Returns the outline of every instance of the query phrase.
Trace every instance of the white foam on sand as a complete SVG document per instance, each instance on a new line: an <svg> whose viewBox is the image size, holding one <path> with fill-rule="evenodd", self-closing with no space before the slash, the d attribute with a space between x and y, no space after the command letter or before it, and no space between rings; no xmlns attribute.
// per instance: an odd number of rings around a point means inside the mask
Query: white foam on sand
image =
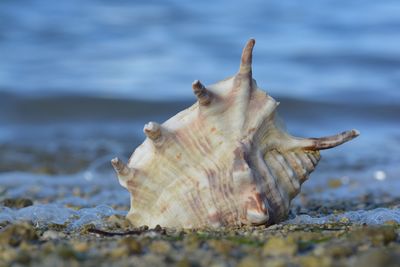
<svg viewBox="0 0 400 267"><path fill-rule="evenodd" d="M376 225L381 225L390 222L395 222L400 224L400 208L393 209L385 208L377 208L370 210L365 210L351 211L340 214L335 214L319 217L314 217L307 215L297 215L295 218L285 221L284 224L315 224L336 223L340 222L345 223L357 224Z"/></svg>

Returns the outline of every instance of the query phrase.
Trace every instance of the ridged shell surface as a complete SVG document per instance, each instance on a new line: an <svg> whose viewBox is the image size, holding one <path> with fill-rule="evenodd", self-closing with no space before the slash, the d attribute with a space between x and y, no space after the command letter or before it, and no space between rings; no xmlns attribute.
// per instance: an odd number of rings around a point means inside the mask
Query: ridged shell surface
<svg viewBox="0 0 400 267"><path fill-rule="evenodd" d="M127 217L135 226L146 225L152 227L158 224L167 227L194 228L208 226L270 225L284 220L288 213L291 200L299 193L302 183L306 181L320 160L320 150L333 147L352 139L359 134L356 130L347 131L333 136L320 138L300 138L292 136L278 127L275 118L278 103L258 86L252 76L252 53L255 42L252 38L244 47L238 74L207 87L197 80L191 85L198 100L195 104L172 117L161 125L154 122L145 125L144 130L147 138L134 152L126 165L116 157L112 161L121 185L127 188L131 196L131 208Z"/></svg>

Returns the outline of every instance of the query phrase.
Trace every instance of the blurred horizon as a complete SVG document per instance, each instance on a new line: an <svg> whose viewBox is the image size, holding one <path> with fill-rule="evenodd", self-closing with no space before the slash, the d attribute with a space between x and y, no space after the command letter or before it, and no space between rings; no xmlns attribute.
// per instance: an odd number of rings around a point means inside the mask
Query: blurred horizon
<svg viewBox="0 0 400 267"><path fill-rule="evenodd" d="M397 33L400 26L400 3L395 1L307 1L299 3L288 1L269 1L229 2L214 2L211 6L208 1L188 3L179 0L125 1L105 1L99 0L56 2L49 0L17 1L0 1L0 49L2 56L0 63L0 91L22 96L37 97L64 95L78 95L105 98L120 98L154 100L192 100L191 82L197 78L205 84L211 84L234 74L238 69L241 51L247 40L252 37L257 40L254 52L254 76L259 86L274 96L335 102L374 103L400 104L400 37Z"/></svg>

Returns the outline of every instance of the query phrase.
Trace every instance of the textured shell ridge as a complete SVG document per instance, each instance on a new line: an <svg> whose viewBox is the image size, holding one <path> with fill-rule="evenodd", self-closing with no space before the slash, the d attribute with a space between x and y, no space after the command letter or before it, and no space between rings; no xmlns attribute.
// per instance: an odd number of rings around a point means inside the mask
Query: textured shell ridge
<svg viewBox="0 0 400 267"><path fill-rule="evenodd" d="M147 138L133 153L127 165L117 158L111 160L121 185L127 188L131 196L131 208L126 217L136 226L144 225L153 226L159 224L163 226L189 228L271 224L280 222L285 219L289 211L291 201L300 191L302 183L306 181L320 160L320 150L335 147L358 136L359 132L355 130L347 131L333 136L318 138L298 138L287 133L276 118L278 103L258 86L252 75L252 54L255 41L251 38L243 50L239 71L236 75L206 87L198 79L192 83L193 92L197 98L196 103L161 124L150 122L144 126L144 132Z"/></svg>

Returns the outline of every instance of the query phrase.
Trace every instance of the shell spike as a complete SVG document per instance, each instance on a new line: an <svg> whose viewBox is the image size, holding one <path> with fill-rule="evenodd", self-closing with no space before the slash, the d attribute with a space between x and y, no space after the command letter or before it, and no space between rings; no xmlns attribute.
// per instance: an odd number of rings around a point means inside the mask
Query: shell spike
<svg viewBox="0 0 400 267"><path fill-rule="evenodd" d="M199 80L195 80L192 84L193 91L196 96L198 100L199 104L204 106L209 104L211 101L211 97L209 92L205 87Z"/></svg>
<svg viewBox="0 0 400 267"><path fill-rule="evenodd" d="M111 163L118 176L118 177L122 177L127 176L131 173L131 169L124 163L120 159L116 157L111 160Z"/></svg>
<svg viewBox="0 0 400 267"><path fill-rule="evenodd" d="M154 122L150 122L144 125L143 131L149 139L155 141L161 137L161 127L158 123Z"/></svg>
<svg viewBox="0 0 400 267"><path fill-rule="evenodd" d="M252 56L253 50L255 43L255 39L250 39L247 43L243 50L241 58L241 62L239 72L241 74L249 74L251 78L252 74Z"/></svg>
<svg viewBox="0 0 400 267"><path fill-rule="evenodd" d="M312 138L304 139L304 149L309 150L320 150L332 148L351 140L360 135L359 131L355 129L352 130L343 132L332 136L317 138Z"/></svg>

